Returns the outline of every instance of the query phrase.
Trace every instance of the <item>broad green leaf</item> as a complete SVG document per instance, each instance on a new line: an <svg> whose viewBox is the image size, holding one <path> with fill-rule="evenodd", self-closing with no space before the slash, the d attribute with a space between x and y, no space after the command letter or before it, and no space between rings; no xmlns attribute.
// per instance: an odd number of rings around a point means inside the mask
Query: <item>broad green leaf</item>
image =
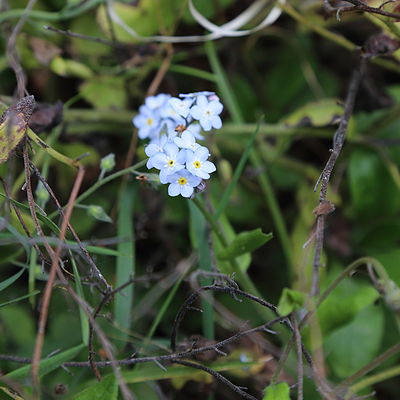
<svg viewBox="0 0 400 400"><path fill-rule="evenodd" d="M289 385L285 382L282 382L277 384L268 386L265 391L264 395L263 400L290 400L290 389Z"/></svg>
<svg viewBox="0 0 400 400"><path fill-rule="evenodd" d="M24 270L25 269L21 269L21 270L11 277L1 282L0 283L0 291L4 290L5 289L9 286L11 285L23 274Z"/></svg>
<svg viewBox="0 0 400 400"><path fill-rule="evenodd" d="M355 216L360 217L364 217L370 220L374 218L395 215L400 209L400 192L395 182L378 154L370 149L356 149L351 154L348 169L350 194L352 200L351 205L351 209Z"/></svg>
<svg viewBox="0 0 400 400"><path fill-rule="evenodd" d="M135 30L139 35L146 36L158 34L161 31L172 31L174 21L180 15L180 11L184 6L186 9L186 3L179 0L162 0L155 2L152 0L143 0L134 4L125 4L118 2L113 3L113 8L116 14L122 19L125 24ZM110 31L109 24L104 6L98 8L97 21L103 31L106 35L110 35ZM138 41L117 24L112 24L115 34L119 41L133 42Z"/></svg>
<svg viewBox="0 0 400 400"><path fill-rule="evenodd" d="M299 108L288 116L280 121L290 126L308 125L311 126L320 127L332 124L333 122L337 122L339 118L343 115L344 109L338 103L338 99L324 99L317 101L308 103Z"/></svg>
<svg viewBox="0 0 400 400"><path fill-rule="evenodd" d="M330 332L352 321L359 312L373 303L379 297L379 293L368 283L353 278L349 278L342 281L318 308L318 316L323 334ZM337 270L330 274L330 282L337 274ZM328 283L327 279L323 284L325 287Z"/></svg>
<svg viewBox="0 0 400 400"><path fill-rule="evenodd" d="M45 359L40 362L39 372L40 378L51 372L57 368L62 364L76 357L85 346L83 343L79 345L74 347L47 359ZM31 365L27 365L4 375L10 379L21 379L29 376L31 369Z"/></svg>
<svg viewBox="0 0 400 400"><path fill-rule="evenodd" d="M236 236L235 232L232 227L227 217L223 214L219 219L219 225L221 226L225 236L227 240L232 242ZM238 271L233 271L231 264L227 260L223 260L217 257L217 263L218 267L221 272L229 275ZM248 253L240 255L236 260L242 270L242 271L246 271L250 265L251 259L251 255ZM212 233L214 248L215 253L217 254L224 249L220 242L214 233Z"/></svg>
<svg viewBox="0 0 400 400"><path fill-rule="evenodd" d="M118 243L118 248L119 256L117 257L116 278L115 286L117 287L127 282L130 278L134 277L135 271L135 252L134 229L133 225L134 209L136 201L136 185L128 184L124 189L120 196L118 217L117 222L117 235L122 238L127 237L131 237L133 241ZM115 295L114 311L116 323L125 331L131 328L131 315L133 296L133 284L129 286Z"/></svg>
<svg viewBox="0 0 400 400"><path fill-rule="evenodd" d="M87 79L92 77L93 73L88 66L84 64L71 59L65 59L59 56L57 56L51 61L50 66L50 70L56 74L65 77L75 77L83 79Z"/></svg>
<svg viewBox="0 0 400 400"><path fill-rule="evenodd" d="M325 344L325 349L330 366L338 377L344 378L349 376L374 359L379 351L383 334L384 319L381 307L371 305L360 312L351 323L340 328L335 331L327 337Z"/></svg>
<svg viewBox="0 0 400 400"><path fill-rule="evenodd" d="M127 100L127 95L125 89L125 83L123 79L117 76L93 76L92 78L85 81L80 87L80 93L82 97L96 108L101 109L121 109L125 107Z"/></svg>
<svg viewBox="0 0 400 400"><path fill-rule="evenodd" d="M224 249L218 251L217 256L220 260L231 260L246 253L250 253L263 245L273 238L272 233L266 234L261 231L261 227L256 229L251 231L242 232L236 236L230 244Z"/></svg>
<svg viewBox="0 0 400 400"><path fill-rule="evenodd" d="M307 296L306 294L299 291L287 288L284 288L278 304L278 311L280 315L284 316L290 314L290 313L303 307Z"/></svg>
<svg viewBox="0 0 400 400"><path fill-rule="evenodd" d="M114 374L110 374L106 376L100 381L96 383L85 389L72 398L74 400L117 400L118 396L118 384Z"/></svg>

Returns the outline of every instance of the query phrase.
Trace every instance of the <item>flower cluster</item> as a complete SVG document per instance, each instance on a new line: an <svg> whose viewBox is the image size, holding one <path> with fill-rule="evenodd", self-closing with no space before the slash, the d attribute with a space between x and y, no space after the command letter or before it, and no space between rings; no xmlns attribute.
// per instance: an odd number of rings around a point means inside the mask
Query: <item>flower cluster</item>
<svg viewBox="0 0 400 400"><path fill-rule="evenodd" d="M223 106L218 97L213 92L198 92L189 94L181 94L177 97L173 97L167 94L160 94L146 98L145 104L140 107L138 115L134 117L132 122L138 129L138 136L142 139L150 139L150 143L145 147L145 152L148 157L147 169L155 168L160 171L160 183L169 185L167 193L171 196L191 197L195 189L202 186L203 180L210 179L210 174L216 170L215 165L208 160L210 154L208 148L199 144L196 140L204 139L200 132L222 128L222 122L220 116Z"/></svg>

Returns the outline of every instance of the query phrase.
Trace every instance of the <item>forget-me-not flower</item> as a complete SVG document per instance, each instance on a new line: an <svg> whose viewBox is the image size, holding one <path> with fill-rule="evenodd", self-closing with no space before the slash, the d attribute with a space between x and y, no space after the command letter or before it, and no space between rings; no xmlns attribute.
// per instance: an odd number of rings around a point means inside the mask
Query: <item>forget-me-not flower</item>
<svg viewBox="0 0 400 400"><path fill-rule="evenodd" d="M187 118L189 114L190 110L190 108L193 104L193 100L191 99L186 99L182 100L172 97L174 98L169 99L168 103L178 114L185 118Z"/></svg>
<svg viewBox="0 0 400 400"><path fill-rule="evenodd" d="M189 129L183 131L180 137L178 136L173 139L174 143L179 147L183 149L188 149L194 151L200 146L196 141L194 136Z"/></svg>
<svg viewBox="0 0 400 400"><path fill-rule="evenodd" d="M223 109L223 105L221 104L219 100L213 100L209 102L206 96L202 95L198 96L196 104L190 110L190 114L194 119L199 121L202 128L206 131L213 129L211 128L220 129L222 126L222 122L219 116Z"/></svg>
<svg viewBox="0 0 400 400"><path fill-rule="evenodd" d="M194 175L199 177L203 179L210 179L210 173L214 172L216 169L215 165L211 162L207 160L209 156L209 152L207 148L203 146L199 146L197 150L193 152L191 151L187 151L186 156L186 167L188 171Z"/></svg>
<svg viewBox="0 0 400 400"><path fill-rule="evenodd" d="M160 170L160 182L164 184L168 182L167 177L184 168L185 158L185 151L178 148L179 147L172 143L167 143L164 148L162 153L156 153L152 158L152 165L156 168Z"/></svg>
<svg viewBox="0 0 400 400"><path fill-rule="evenodd" d="M160 127L160 121L158 116L151 109L144 105L139 108L139 114L133 118L132 122L138 129L138 135L140 139L151 138L158 134Z"/></svg>
<svg viewBox="0 0 400 400"><path fill-rule="evenodd" d="M201 179L189 173L186 169L183 169L168 177L168 181L170 184L168 188L168 194L171 196L176 196L181 195L187 198L191 197L194 191L194 188L198 186L201 182Z"/></svg>

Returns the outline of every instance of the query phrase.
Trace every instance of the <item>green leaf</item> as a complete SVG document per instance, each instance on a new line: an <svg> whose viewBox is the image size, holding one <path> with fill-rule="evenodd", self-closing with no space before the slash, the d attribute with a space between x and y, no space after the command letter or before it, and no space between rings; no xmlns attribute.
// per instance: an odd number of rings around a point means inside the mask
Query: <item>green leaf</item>
<svg viewBox="0 0 400 400"><path fill-rule="evenodd" d="M343 107L340 106L337 99L324 99L317 101L308 103L298 109L280 121L290 126L303 126L303 125L319 127L329 125L338 120L343 114Z"/></svg>
<svg viewBox="0 0 400 400"><path fill-rule="evenodd" d="M369 284L350 278L341 282L322 304L318 307L318 316L323 334L330 332L352 321L359 312L373 303L379 297L379 293ZM336 271L330 274L331 279L338 275ZM328 281L323 282L324 288L328 283Z"/></svg>
<svg viewBox="0 0 400 400"><path fill-rule="evenodd" d="M0 291L4 290L5 289L9 286L11 285L23 274L24 270L25 269L21 269L20 271L11 277L1 282L0 283Z"/></svg>
<svg viewBox="0 0 400 400"><path fill-rule="evenodd" d="M287 288L284 288L278 304L278 311L280 315L284 316L289 314L293 311L302 308L307 297L305 293L295 290Z"/></svg>
<svg viewBox="0 0 400 400"><path fill-rule="evenodd" d="M273 233L265 234L261 231L261 227L251 231L242 232L236 236L230 244L224 249L218 251L217 256L221 260L230 260L235 258L246 253L250 253L263 245L273 238Z"/></svg>
<svg viewBox="0 0 400 400"><path fill-rule="evenodd" d="M233 241L236 236L236 234L229 221L224 213L219 219L219 223L225 236L228 241ZM230 262L225 260L222 260L217 257L217 264L219 269L222 273L227 274L237 273L238 271L232 270L232 266ZM237 258L236 260L239 265L239 267L242 271L246 271L250 265L251 261L251 256L249 253L245 253ZM212 234L214 250L217 255L219 252L224 250L224 248L216 236L214 232Z"/></svg>
<svg viewBox="0 0 400 400"><path fill-rule="evenodd" d="M386 216L391 216L396 214L400 209L400 192L386 166L377 153L369 149L356 149L351 154L348 168L350 193L352 201L351 205L351 209L357 217L366 217L369 221L379 217L381 219Z"/></svg>
<svg viewBox="0 0 400 400"><path fill-rule="evenodd" d="M79 345L74 347L47 359L42 360L40 363L39 373L40 377L42 377L51 372L57 368L62 364L76 357L85 346L83 343ZM31 372L31 365L26 365L5 375L6 378L13 379L20 379L28 377Z"/></svg>
<svg viewBox="0 0 400 400"><path fill-rule="evenodd" d="M124 189L120 197L118 218L117 223L117 236L122 238L127 237L132 238L132 241L118 243L118 249L119 255L117 258L116 281L115 285L117 287L125 283L135 275L135 247L133 223L134 211L134 207L136 196L136 185L129 184ZM131 315L133 296L133 286L132 284L115 295L115 301L114 308L115 320L118 326L126 330L130 329L131 323ZM121 333L124 337L126 334Z"/></svg>
<svg viewBox="0 0 400 400"><path fill-rule="evenodd" d="M85 389L72 398L74 400L117 400L118 396L118 384L114 374L111 374L106 376L99 382Z"/></svg>
<svg viewBox="0 0 400 400"><path fill-rule="evenodd" d="M290 389L289 385L285 382L282 382L277 384L268 386L265 391L264 395L263 400L290 400Z"/></svg>
<svg viewBox="0 0 400 400"><path fill-rule="evenodd" d="M65 77L75 77L85 79L92 78L93 72L84 64L71 59L65 59L59 56L57 56L51 61L50 66L50 70L56 74Z"/></svg>
<svg viewBox="0 0 400 400"><path fill-rule="evenodd" d="M83 98L96 108L101 109L107 109L124 108L127 101L127 95L125 89L125 84L124 79L116 76L93 76L92 78L85 81L80 87L80 92Z"/></svg>
<svg viewBox="0 0 400 400"><path fill-rule="evenodd" d="M133 29L140 35L147 36L156 34L162 31L168 32L172 30L174 22L181 14L182 8L186 7L186 3L179 0L160 0L156 2L152 0L142 0L134 4L124 4L120 2L114 2L113 7L116 14L122 19L125 24ZM110 35L110 29L105 7L103 6L98 9L97 20L98 24L106 35ZM117 24L113 24L113 28L115 35L119 41L133 42L138 41Z"/></svg>
<svg viewBox="0 0 400 400"><path fill-rule="evenodd" d="M381 307L371 305L360 312L351 323L340 328L327 337L325 344L325 349L330 366L338 377L344 378L349 376L374 359L379 351L383 334L384 319Z"/></svg>

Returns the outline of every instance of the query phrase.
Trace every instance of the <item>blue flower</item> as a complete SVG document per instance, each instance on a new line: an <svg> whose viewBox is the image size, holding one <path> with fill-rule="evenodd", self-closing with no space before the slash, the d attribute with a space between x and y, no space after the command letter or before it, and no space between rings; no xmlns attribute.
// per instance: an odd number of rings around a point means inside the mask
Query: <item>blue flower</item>
<svg viewBox="0 0 400 400"><path fill-rule="evenodd" d="M189 173L185 168L179 171L168 177L168 183L170 183L168 190L168 194L174 197L180 195L186 198L188 198L192 196L195 187L201 183L201 179Z"/></svg>
<svg viewBox="0 0 400 400"><path fill-rule="evenodd" d="M173 97L171 98L170 98L168 102L171 107L181 116L185 118L187 118L189 114L190 108L193 104L193 100L191 99L187 99L181 100L177 98Z"/></svg>
<svg viewBox="0 0 400 400"><path fill-rule="evenodd" d="M147 97L145 101L145 105L150 109L153 110L157 110L164 106L168 101L171 97L170 95L161 93L155 96L151 96Z"/></svg>
<svg viewBox="0 0 400 400"><path fill-rule="evenodd" d="M153 167L153 159L154 155L163 152L165 144L167 143L168 139L166 135L162 135L159 139L154 139L150 144L145 147L145 152L146 154L149 158L146 165L148 169L154 168Z"/></svg>
<svg viewBox="0 0 400 400"><path fill-rule="evenodd" d="M215 92L205 91L200 91L202 92L198 92L183 94L179 94L179 97L184 98L195 98L199 96L215 96Z"/></svg>
<svg viewBox="0 0 400 400"><path fill-rule="evenodd" d="M222 122L219 116L223 109L223 105L217 100L208 101L206 95L200 95L197 99L196 105L193 106L190 110L190 114L194 119L199 121L201 126L205 131L209 131L213 128L218 129L222 127Z"/></svg>
<svg viewBox="0 0 400 400"><path fill-rule="evenodd" d="M199 177L203 179L210 179L210 173L214 172L216 169L215 165L211 162L207 160L210 154L208 149L203 146L199 146L196 151L192 152L193 151L187 151L186 156L186 167L188 171L194 175Z"/></svg>
<svg viewBox="0 0 400 400"><path fill-rule="evenodd" d="M200 146L196 141L194 136L189 129L191 128L188 129L184 131L183 131L180 137L178 136L173 139L174 143L179 147L183 149L189 149L193 151L194 151Z"/></svg>
<svg viewBox="0 0 400 400"><path fill-rule="evenodd" d="M152 158L151 165L160 170L160 182L164 184L168 182L167 177L184 168L184 165L186 157L185 150L179 150L178 146L172 143L167 143L164 148L162 153L156 153Z"/></svg>
<svg viewBox="0 0 400 400"><path fill-rule="evenodd" d="M139 109L139 114L133 118L132 122L138 129L138 135L140 139L151 138L155 137L159 133L160 127L160 123L159 116L152 110L143 104Z"/></svg>

